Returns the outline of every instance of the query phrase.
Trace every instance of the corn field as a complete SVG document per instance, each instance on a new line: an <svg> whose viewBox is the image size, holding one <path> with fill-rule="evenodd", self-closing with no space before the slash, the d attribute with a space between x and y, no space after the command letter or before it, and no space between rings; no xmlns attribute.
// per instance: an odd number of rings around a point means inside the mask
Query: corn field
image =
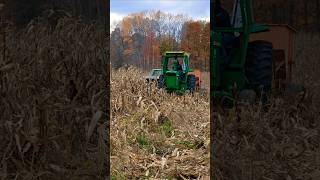
<svg viewBox="0 0 320 180"><path fill-rule="evenodd" d="M110 136L111 179L162 179L166 178L185 179L209 179L210 150L211 151L211 167L213 178L221 180L289 179L320 179L320 128L319 119L320 92L318 44L320 40L319 34L301 33L297 36L295 53L295 80L305 85L307 92L303 99L299 96L282 95L273 97L271 106L266 113L258 106L239 106L226 113L214 108L214 128L215 136L210 137L210 112L208 92L181 96L171 95L159 90L153 85L146 84L141 76L142 72L134 67L122 68L108 72L108 38L102 27L97 24L87 24L78 19L62 18L54 28L41 18L32 22L26 28L18 30L11 26L6 26L4 39L0 40L1 53L0 64L0 179L105 179L107 174L108 152L108 132ZM109 100L107 95L109 73L111 73L111 119L110 133L108 129L107 116ZM210 138L214 141L210 147Z"/></svg>
<svg viewBox="0 0 320 180"><path fill-rule="evenodd" d="M270 108L266 112L258 105L250 106L240 105L226 112L219 109L213 109L214 125L211 130L215 132L213 137L209 136L209 113L208 96L202 96L198 94L193 97L189 96L172 96L158 90L154 86L150 88L141 77L142 71L132 68L125 68L112 72L111 95L112 93L111 158L112 174L115 179L140 178L158 179L165 178L188 179L208 179L208 164L210 153L209 139L213 138L211 162L211 174L214 179L254 180L259 179L320 179L319 127L320 98L318 94L320 81L316 78L318 73L319 61L317 55L316 45L320 40L320 35L304 34L297 34L296 44L295 51L295 69L294 73L295 81L304 85L307 89L306 94L289 94L285 93L272 97ZM190 152L185 159L180 152ZM204 147L198 146L199 142L203 142ZM185 146L180 146L179 140ZM183 136L179 134L190 134Z"/></svg>
<svg viewBox="0 0 320 180"><path fill-rule="evenodd" d="M111 173L113 178L118 179L125 179L148 178L154 179L175 178L185 178L208 179L209 171L209 145L210 141L209 136L210 123L209 114L209 99L207 93L181 96L170 94L156 88L155 84L147 84L141 75L143 72L137 68L129 67L112 71L111 86L112 111L111 126Z"/></svg>
<svg viewBox="0 0 320 180"><path fill-rule="evenodd" d="M77 19L65 18L60 20L56 27L51 27L46 21L39 19L32 22L26 28L19 30L9 26L6 30L6 41L2 45L5 49L6 54L1 56L0 65L0 142L0 179L103 179L106 174L107 151L106 140L107 128L106 123L107 101L106 80L108 76L106 50L108 41L101 27L96 24L86 24Z"/></svg>

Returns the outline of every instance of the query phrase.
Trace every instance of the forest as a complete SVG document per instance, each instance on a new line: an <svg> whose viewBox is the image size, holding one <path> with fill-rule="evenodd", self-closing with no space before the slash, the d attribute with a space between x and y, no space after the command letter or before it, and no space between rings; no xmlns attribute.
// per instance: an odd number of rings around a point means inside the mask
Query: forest
<svg viewBox="0 0 320 180"><path fill-rule="evenodd" d="M160 66L160 62L161 54L166 51L178 51L182 50L191 53L191 63L193 67L200 68L203 70L208 70L210 37L209 36L210 27L208 22L200 21L192 21L187 16L179 15L174 15L158 11L151 11L149 12L137 13L129 15L122 20L111 34L110 41L111 61L113 67L118 68L126 64L134 65L140 68L148 70Z"/></svg>

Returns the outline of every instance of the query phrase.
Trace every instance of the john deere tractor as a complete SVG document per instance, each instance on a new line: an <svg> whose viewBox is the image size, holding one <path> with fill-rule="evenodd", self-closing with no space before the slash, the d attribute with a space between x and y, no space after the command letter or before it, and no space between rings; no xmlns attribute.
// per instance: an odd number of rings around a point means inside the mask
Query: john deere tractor
<svg viewBox="0 0 320 180"><path fill-rule="evenodd" d="M166 51L162 56L161 64L162 66L162 73L159 78L158 83L158 88L164 88L168 93L174 92L178 94L183 94L188 91L192 93L195 89L196 83L196 79L195 75L191 74L188 73L192 71L189 66L189 59L190 55L187 53L183 51Z"/></svg>
<svg viewBox="0 0 320 180"><path fill-rule="evenodd" d="M250 42L249 38L251 34L268 31L268 25L256 24L253 17L252 4L252 0L234 0L234 4L233 13L230 19L230 24L221 22L221 18L220 15L224 13L219 7L220 5L220 1L216 0L213 8L215 12L215 17L211 23L211 66L211 96L218 102L232 102L239 97L244 97L251 101L257 97L265 103L270 92L272 83L273 47L271 42L259 40Z"/></svg>

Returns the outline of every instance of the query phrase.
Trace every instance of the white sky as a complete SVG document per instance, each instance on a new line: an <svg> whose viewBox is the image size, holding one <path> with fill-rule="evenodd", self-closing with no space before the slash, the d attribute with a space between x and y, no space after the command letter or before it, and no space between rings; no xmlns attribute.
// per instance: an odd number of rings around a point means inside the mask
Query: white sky
<svg viewBox="0 0 320 180"><path fill-rule="evenodd" d="M110 32L114 29L116 24L121 21L123 17L127 16L128 14L145 11L155 10L159 10L166 13L175 14L183 14L188 16L195 20L201 20L210 21L210 0L111 0L110 3L111 7L110 8Z"/></svg>

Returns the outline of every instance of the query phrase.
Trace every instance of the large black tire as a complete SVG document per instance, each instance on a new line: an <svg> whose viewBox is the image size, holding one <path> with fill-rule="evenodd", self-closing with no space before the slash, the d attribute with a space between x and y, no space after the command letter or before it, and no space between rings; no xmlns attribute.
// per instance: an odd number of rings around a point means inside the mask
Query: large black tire
<svg viewBox="0 0 320 180"><path fill-rule="evenodd" d="M192 94L194 92L196 85L196 79L195 75L188 75L187 80L187 88Z"/></svg>
<svg viewBox="0 0 320 180"><path fill-rule="evenodd" d="M273 72L272 74L273 54L273 48L272 43L265 41L254 41L249 43L248 48L246 63L246 76L248 80L248 85L250 89L254 89L257 93L258 97L261 97L262 104L266 104L268 100L268 98L270 94L272 82L272 78Z"/></svg>
<svg viewBox="0 0 320 180"><path fill-rule="evenodd" d="M157 83L157 87L160 89L164 88L164 75L160 75L158 80Z"/></svg>

